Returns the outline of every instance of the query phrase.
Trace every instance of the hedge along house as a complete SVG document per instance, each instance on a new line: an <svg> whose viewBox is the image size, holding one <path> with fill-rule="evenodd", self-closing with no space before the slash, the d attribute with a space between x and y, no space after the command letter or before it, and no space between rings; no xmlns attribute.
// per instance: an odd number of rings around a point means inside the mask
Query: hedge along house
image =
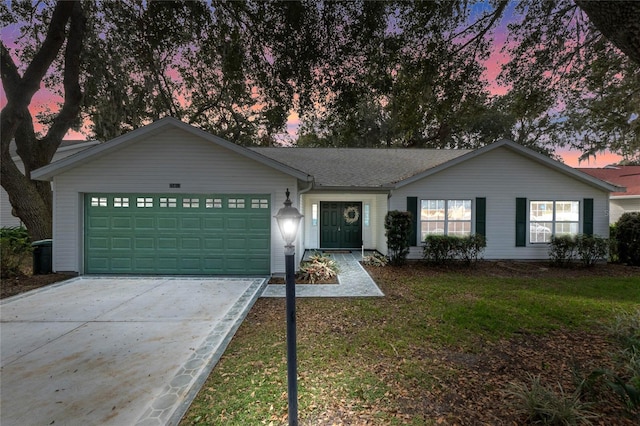
<svg viewBox="0 0 640 426"><path fill-rule="evenodd" d="M273 217L284 203L287 187L295 204L305 216L295 252L300 259L305 249L351 250L364 248L386 253L384 218L389 210L410 210L415 217L412 257L421 256L420 243L429 232L456 235L483 233L487 238L486 259L546 259L548 239L555 233L591 233L608 236L608 193L622 190L506 140L475 150L282 148L243 148L172 118L166 118L32 172L34 178L52 181L54 196L53 270L74 271L81 274L256 275L281 274L284 270L283 244Z"/></svg>

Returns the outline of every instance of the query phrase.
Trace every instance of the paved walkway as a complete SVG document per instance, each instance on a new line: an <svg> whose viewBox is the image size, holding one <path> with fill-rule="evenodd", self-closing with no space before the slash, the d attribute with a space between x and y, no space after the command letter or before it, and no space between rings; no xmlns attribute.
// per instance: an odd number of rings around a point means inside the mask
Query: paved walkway
<svg viewBox="0 0 640 426"><path fill-rule="evenodd" d="M359 262L361 259L361 252L347 252L345 253L329 253L337 261L339 270L338 277L339 284L300 284L296 285L296 297L378 297L385 296ZM285 297L285 285L281 284L268 284L261 297Z"/></svg>

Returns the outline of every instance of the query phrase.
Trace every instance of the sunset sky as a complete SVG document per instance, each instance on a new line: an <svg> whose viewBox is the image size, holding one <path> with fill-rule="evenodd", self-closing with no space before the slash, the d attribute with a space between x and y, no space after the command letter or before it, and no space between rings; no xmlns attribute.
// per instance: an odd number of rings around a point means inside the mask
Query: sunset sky
<svg viewBox="0 0 640 426"><path fill-rule="evenodd" d="M511 12L509 9L506 16L499 25L494 37L494 49L492 54L486 62L486 78L490 85L490 89L493 94L504 94L508 89L498 85L496 81L501 65L507 61L507 56L501 50L505 43L506 37L506 27ZM560 149L556 153L561 156L565 164L574 167L601 167L621 161L621 157L610 153L601 153L596 158L590 157L589 161L577 162L582 152L573 150ZM55 111L59 108L55 105L63 99L43 88L34 96L30 109L33 116L42 111L49 109ZM11 50L13 46L13 41L17 36L15 27L10 26L1 29L0 36L7 47ZM297 114L293 113L289 116L287 132L291 137L295 138L299 122ZM85 139L85 135L75 132L68 132L66 139ZM0 87L0 107L4 107L7 102L3 87ZM36 124L36 130L39 130Z"/></svg>

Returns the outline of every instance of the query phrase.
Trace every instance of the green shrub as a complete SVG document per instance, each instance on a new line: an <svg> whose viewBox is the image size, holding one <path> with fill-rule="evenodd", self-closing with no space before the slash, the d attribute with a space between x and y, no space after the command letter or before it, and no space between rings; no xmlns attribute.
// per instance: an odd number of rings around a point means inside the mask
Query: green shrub
<svg viewBox="0 0 640 426"><path fill-rule="evenodd" d="M458 252L460 259L464 261L467 265L471 265L477 263L480 258L482 252L486 246L486 238L482 235L478 234L474 234L469 236L461 238L461 241L459 243Z"/></svg>
<svg viewBox="0 0 640 426"><path fill-rule="evenodd" d="M640 266L640 213L636 212L632 213L626 213L622 215L616 224L616 231L617 249L620 262L635 266Z"/></svg>
<svg viewBox="0 0 640 426"><path fill-rule="evenodd" d="M25 263L32 252L31 241L25 228L19 227L0 228L0 278L9 278L23 274L22 267Z"/></svg>
<svg viewBox="0 0 640 426"><path fill-rule="evenodd" d="M583 403L578 392L567 395L559 384L559 393L541 384L539 376L528 374L529 383L512 383L506 393L515 398L513 405L518 412L526 417L527 423L549 425L568 425L591 424L591 420L598 417L588 410L589 404Z"/></svg>
<svg viewBox="0 0 640 426"><path fill-rule="evenodd" d="M609 246L608 251L609 257L609 261L613 263L617 263L620 261L618 252L617 237L617 228L615 224L611 224L609 228L610 229Z"/></svg>
<svg viewBox="0 0 640 426"><path fill-rule="evenodd" d="M583 266L592 266L600 260L606 260L608 252L609 240L596 235L578 235L575 240L575 249L577 256L581 259Z"/></svg>
<svg viewBox="0 0 640 426"><path fill-rule="evenodd" d="M615 372L608 369L596 369L581 381L579 388L583 393L591 390L599 380L619 397L622 402L631 410L636 410L640 408L640 308L633 312L620 314L615 316L614 320L609 326L609 333L623 346L616 358L619 372Z"/></svg>
<svg viewBox="0 0 640 426"><path fill-rule="evenodd" d="M478 234L474 234L466 237L439 235L429 235L425 238L423 250L423 258L428 261L438 264L442 264L457 260L462 260L468 265L476 263L481 256L482 251L486 246L486 238Z"/></svg>
<svg viewBox="0 0 640 426"><path fill-rule="evenodd" d="M399 211L389 211L385 217L385 235L387 239L389 262L394 265L400 265L404 264L409 253L409 237L411 233L413 221L413 215L409 212Z"/></svg>
<svg viewBox="0 0 640 426"><path fill-rule="evenodd" d="M568 266L573 260L575 255L576 241L574 237L569 235L561 235L559 236L552 236L549 245L549 249L548 253L551 263L556 266Z"/></svg>
<svg viewBox="0 0 640 426"><path fill-rule="evenodd" d="M438 264L441 264L449 262L455 259L457 250L459 237L453 237L445 235L427 235L424 242L425 244L423 248L423 258L428 261Z"/></svg>
<svg viewBox="0 0 640 426"><path fill-rule="evenodd" d="M307 280L312 283L315 283L319 281L326 281L335 278L338 272L338 267L336 261L329 256L318 253L310 256L308 261L302 262L300 268L300 279Z"/></svg>

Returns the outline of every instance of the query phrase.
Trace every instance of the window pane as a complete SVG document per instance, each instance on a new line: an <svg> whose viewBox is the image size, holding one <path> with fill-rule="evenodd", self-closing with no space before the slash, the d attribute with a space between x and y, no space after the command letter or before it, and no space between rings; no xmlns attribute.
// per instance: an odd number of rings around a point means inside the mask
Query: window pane
<svg viewBox="0 0 640 426"><path fill-rule="evenodd" d="M535 243L550 242L553 226L553 222L532 222L530 225L530 242Z"/></svg>
<svg viewBox="0 0 640 426"><path fill-rule="evenodd" d="M530 204L530 221L553 221L553 201L532 201Z"/></svg>
<svg viewBox="0 0 640 426"><path fill-rule="evenodd" d="M432 234L440 235L444 235L445 231L445 221L435 221L431 222L422 222L421 225L422 242L426 236Z"/></svg>
<svg viewBox="0 0 640 426"><path fill-rule="evenodd" d="M471 220L471 200L448 200L448 220Z"/></svg>
<svg viewBox="0 0 640 426"><path fill-rule="evenodd" d="M453 236L467 236L471 234L471 222L448 222L448 235Z"/></svg>
<svg viewBox="0 0 640 426"><path fill-rule="evenodd" d="M579 222L579 202L575 201L557 201L556 204L556 221L564 221Z"/></svg>
<svg viewBox="0 0 640 426"><path fill-rule="evenodd" d="M445 204L444 200L421 200L421 220L444 220L445 216Z"/></svg>
<svg viewBox="0 0 640 426"><path fill-rule="evenodd" d="M558 235L576 235L578 232L578 223L570 223L564 222L566 223L556 223L555 230L555 234Z"/></svg>

